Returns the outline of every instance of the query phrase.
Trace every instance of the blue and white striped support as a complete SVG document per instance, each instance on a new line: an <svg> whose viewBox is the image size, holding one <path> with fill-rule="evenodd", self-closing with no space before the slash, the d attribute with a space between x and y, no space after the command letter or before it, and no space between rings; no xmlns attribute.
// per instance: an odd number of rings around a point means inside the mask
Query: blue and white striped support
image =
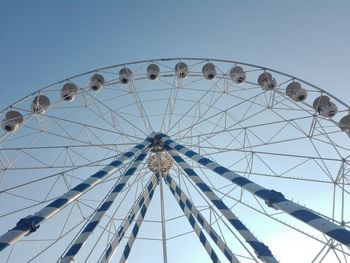
<svg viewBox="0 0 350 263"><path fill-rule="evenodd" d="M299 220L318 230L328 236L350 248L350 231L322 217L318 214L290 200L286 199L282 193L272 190L267 189L232 171L231 171L215 162L175 142L162 133L157 136L161 137L161 141L172 148L206 167L256 196L264 200L267 205L276 209L279 209Z"/></svg>
<svg viewBox="0 0 350 263"><path fill-rule="evenodd" d="M181 208L193 227L192 222L191 216L193 216L202 226L207 233L212 239L217 246L219 247L222 252L231 263L238 263L240 262L231 251L224 242L207 221L201 214L199 211L176 183L169 174L164 177L170 189ZM212 257L211 254L212 252L207 250L208 254ZM200 240L202 235L199 235ZM205 247L207 245L203 244Z"/></svg>
<svg viewBox="0 0 350 263"><path fill-rule="evenodd" d="M224 203L194 171L177 153L177 152L171 149L165 144L165 148L170 154L175 161L184 171L189 177L202 191L209 199L214 205L224 216L230 223L253 249L256 254L262 261L270 263L276 263L278 262L274 257L268 247L263 243L258 240L249 230L233 213Z"/></svg>
<svg viewBox="0 0 350 263"><path fill-rule="evenodd" d="M118 228L117 233L107 247L99 261L101 263L108 263L111 258L117 249L120 242L139 211L144 204L148 206L153 195L156 186L159 180L159 174L154 174L142 192L137 199L127 215L123 221L122 225Z"/></svg>
<svg viewBox="0 0 350 263"><path fill-rule="evenodd" d="M122 263L126 262L131 250L133 244L136 238L140 228L145 216L149 205L153 196L155 188L154 188L150 191L149 196L149 198L145 200L140 212L135 222L135 224L132 230L131 234L125 247L121 258L119 262ZM157 181L159 180L159 176L157 173Z"/></svg>
<svg viewBox="0 0 350 263"><path fill-rule="evenodd" d="M72 245L71 245L69 249L60 262L63 263L67 263L72 262L79 251L85 243L88 238L92 233L96 227L100 222L102 218L106 212L111 206L116 198L119 194L124 188L130 178L134 173L139 165L143 162L147 154L146 147L137 157L132 164L128 169L121 177L117 185L113 189L110 193L107 198L99 207L94 215Z"/></svg>
<svg viewBox="0 0 350 263"><path fill-rule="evenodd" d="M153 142L154 134L153 133L143 141L122 155L105 167L69 191L64 194L36 213L20 220L15 227L0 237L0 251L6 248L6 247L15 243L22 238L36 231L39 227L41 223L47 220L63 209L64 207L80 197L83 193L92 188L102 181L105 178L117 171L117 168Z"/></svg>

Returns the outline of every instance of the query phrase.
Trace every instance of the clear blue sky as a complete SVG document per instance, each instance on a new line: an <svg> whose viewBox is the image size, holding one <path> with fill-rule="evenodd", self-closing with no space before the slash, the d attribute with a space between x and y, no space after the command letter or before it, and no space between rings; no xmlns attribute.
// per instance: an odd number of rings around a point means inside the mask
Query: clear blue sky
<svg viewBox="0 0 350 263"><path fill-rule="evenodd" d="M103 66L142 59L162 57L211 57L233 59L274 68L304 78L348 102L348 77L350 66L350 2L346 0L328 1L313 0L279 1L275 0L263 1L254 0L240 1L223 0L219 1L198 0L158 1L138 1L134 0L116 1L67 0L57 1L26 1L0 0L0 59L1 89L3 93L0 99L0 109L4 108L20 98L43 86L71 75Z"/></svg>
<svg viewBox="0 0 350 263"><path fill-rule="evenodd" d="M107 0L103 1L79 0L46 1L42 0L0 0L0 74L1 84L0 109L4 109L12 103L42 87L70 76L100 67L132 61L165 57L201 57L229 59L260 65L279 70L299 77L319 86L350 104L350 1L346 0L293 0L289 1L277 0L235 0L171 0L138 0Z"/></svg>

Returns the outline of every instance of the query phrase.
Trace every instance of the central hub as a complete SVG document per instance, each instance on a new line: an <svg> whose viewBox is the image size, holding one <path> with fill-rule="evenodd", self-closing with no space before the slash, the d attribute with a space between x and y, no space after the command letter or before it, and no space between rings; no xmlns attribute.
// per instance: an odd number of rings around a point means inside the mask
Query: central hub
<svg viewBox="0 0 350 263"><path fill-rule="evenodd" d="M154 137L153 146L151 150L151 152L157 153L159 152L163 152L163 142L161 140L159 135L157 135Z"/></svg>
<svg viewBox="0 0 350 263"><path fill-rule="evenodd" d="M172 163L172 161L170 157L167 153L163 152L158 152L154 154L148 159L148 168L153 172L157 172L166 173L170 170Z"/></svg>

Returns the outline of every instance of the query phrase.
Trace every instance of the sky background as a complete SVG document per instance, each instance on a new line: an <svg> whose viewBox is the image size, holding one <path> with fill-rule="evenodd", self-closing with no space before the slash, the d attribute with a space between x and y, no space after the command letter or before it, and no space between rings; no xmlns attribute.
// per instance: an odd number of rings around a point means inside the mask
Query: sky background
<svg viewBox="0 0 350 263"><path fill-rule="evenodd" d="M270 0L265 1L257 0L235 1L229 0L211 1L207 0L139 1L134 0L116 1L65 0L55 1L0 0L0 74L1 84L0 109L4 109L19 99L47 85L73 75L109 65L147 59L169 57L192 57L215 58L233 60L264 66L297 76L329 92L349 104L350 41L350 1L346 0L327 1L323 0L296 0L292 1Z"/></svg>
<svg viewBox="0 0 350 263"><path fill-rule="evenodd" d="M122 1L93 1L89 0L61 1L14 1L0 0L0 70L3 94L0 98L0 108L3 109L15 101L44 86L72 75L109 65L138 60L165 57L201 57L230 59L265 66L300 77L328 91L346 102L349 102L350 36L350 1L345 0L329 1L324 0L266 1L251 0L243 1L222 0L218 1L199 0L155 1L138 1L134 0Z"/></svg>

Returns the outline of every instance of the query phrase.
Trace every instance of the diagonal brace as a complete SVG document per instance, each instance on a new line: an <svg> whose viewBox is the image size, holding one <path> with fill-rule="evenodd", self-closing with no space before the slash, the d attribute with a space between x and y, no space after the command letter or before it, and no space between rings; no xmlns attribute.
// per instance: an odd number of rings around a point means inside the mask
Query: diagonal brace
<svg viewBox="0 0 350 263"><path fill-rule="evenodd" d="M232 263L239 263L239 261L221 238L202 215L195 205L190 200L176 183L174 179L168 174L165 179L170 189L181 208L188 219L192 216L198 221L213 241L219 248L228 260ZM211 251L208 251L209 255L211 255Z"/></svg>
<svg viewBox="0 0 350 263"><path fill-rule="evenodd" d="M211 160L191 150L184 146L177 143L164 134L158 134L157 136L161 137L161 141L167 146L172 148L211 170L230 181L263 200L264 200L267 205L276 209L279 209L330 237L350 248L350 231L345 228L334 223L307 208L288 199L281 193L277 191L267 189L234 172Z"/></svg>
<svg viewBox="0 0 350 263"><path fill-rule="evenodd" d="M26 217L25 220L21 219L16 226L0 237L0 251L11 245L16 243L19 240L37 230L41 223L49 219L62 210L66 206L74 201L84 193L100 183L105 178L117 171L117 168L123 164L129 159L133 157L143 149L152 143L155 133L153 133L142 142L120 156L115 160L105 167L91 176L87 179L55 200L45 207L34 214Z"/></svg>

